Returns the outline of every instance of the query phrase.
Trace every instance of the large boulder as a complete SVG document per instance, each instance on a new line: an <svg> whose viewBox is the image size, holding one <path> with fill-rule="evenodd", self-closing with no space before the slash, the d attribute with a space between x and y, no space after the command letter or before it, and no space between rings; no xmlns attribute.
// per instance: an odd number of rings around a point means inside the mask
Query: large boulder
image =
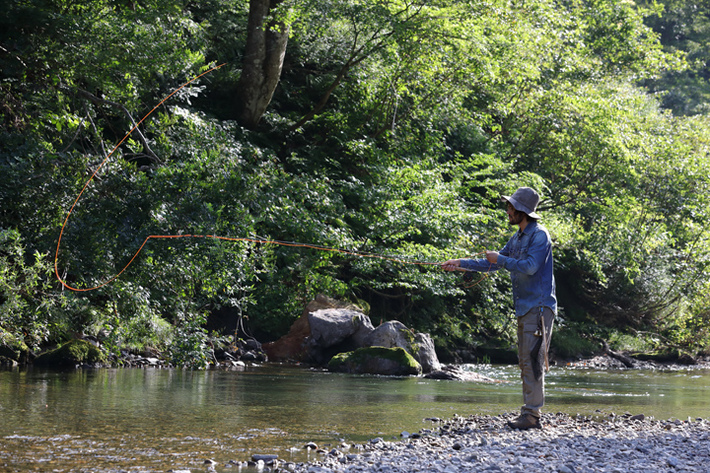
<svg viewBox="0 0 710 473"><path fill-rule="evenodd" d="M310 336L308 342L309 358L319 364L324 364L335 354L356 349L363 346L363 342L374 329L369 317L358 311L347 309L323 309L308 313L308 319L310 330Z"/></svg>
<svg viewBox="0 0 710 473"><path fill-rule="evenodd" d="M262 348L266 353L270 361L308 362L307 342L310 336L310 327L307 314L322 309L344 307L345 305L335 300L321 294L318 294L316 298L307 304L301 315L290 328L289 332L276 341L265 343Z"/></svg>
<svg viewBox="0 0 710 473"><path fill-rule="evenodd" d="M433 340L429 334L425 333L416 333L413 348L413 355L421 365L424 373L435 371L441 369L441 364L436 353Z"/></svg>
<svg viewBox="0 0 710 473"><path fill-rule="evenodd" d="M333 357L328 364L329 370L356 374L372 374L398 376L422 375L422 366L403 348L363 347L350 352L340 353Z"/></svg>
<svg viewBox="0 0 710 473"><path fill-rule="evenodd" d="M392 348L398 347L402 348L412 355L418 362L421 366L424 373L439 370L441 366L435 351L434 342L428 334L420 333L416 333L409 329L402 323L398 321L388 321L375 328L364 340L364 346Z"/></svg>
<svg viewBox="0 0 710 473"><path fill-rule="evenodd" d="M364 342L366 346L376 346L388 348L392 348L397 347L407 349L411 346L414 341L414 332L407 328L402 322L396 321L389 321L381 324L375 329L365 338Z"/></svg>
<svg viewBox="0 0 710 473"><path fill-rule="evenodd" d="M290 329L288 334L276 341L264 344L263 349L271 361L287 361L306 362L324 365L335 354L345 351L350 351L360 347L365 336L371 332L374 328L369 318L353 307L319 294L315 300L311 301L304 310L303 314L295 322Z"/></svg>
<svg viewBox="0 0 710 473"><path fill-rule="evenodd" d="M324 309L307 314L311 332L309 344L319 347L325 348L340 344L347 339L351 339L354 344L358 346L363 346L363 342L374 329L369 317L360 312L348 309Z"/></svg>
<svg viewBox="0 0 710 473"><path fill-rule="evenodd" d="M306 361L307 355L306 343L310 334L310 328L307 313L299 317L290 328L289 332L276 341L265 343L261 346L270 361L278 361L301 362Z"/></svg>
<svg viewBox="0 0 710 473"><path fill-rule="evenodd" d="M441 369L432 338L427 334L414 332L398 321L389 321L375 328L368 317L357 308L320 295L308 304L300 318L295 321L288 334L276 341L264 344L263 349L271 361L286 361L305 362L323 366L336 355L366 347L381 347L389 349L399 348L404 350L413 357L419 367L419 372L428 373Z"/></svg>

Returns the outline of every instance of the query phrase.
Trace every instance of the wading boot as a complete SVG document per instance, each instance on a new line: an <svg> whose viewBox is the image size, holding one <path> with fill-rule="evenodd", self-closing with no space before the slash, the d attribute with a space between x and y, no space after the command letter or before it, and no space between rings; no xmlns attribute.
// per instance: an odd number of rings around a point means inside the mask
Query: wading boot
<svg viewBox="0 0 710 473"><path fill-rule="evenodd" d="M517 429L522 431L527 430L532 428L541 429L540 419L530 414L523 414L513 421L507 421L508 426L512 429Z"/></svg>

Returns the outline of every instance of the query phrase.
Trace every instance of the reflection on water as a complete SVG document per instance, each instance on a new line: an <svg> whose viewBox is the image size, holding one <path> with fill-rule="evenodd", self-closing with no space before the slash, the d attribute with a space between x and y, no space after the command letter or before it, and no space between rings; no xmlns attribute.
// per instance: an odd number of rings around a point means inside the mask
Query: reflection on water
<svg viewBox="0 0 710 473"><path fill-rule="evenodd" d="M222 467L231 460L244 461L254 453L276 453L281 458L302 461L314 454L301 449L306 442L314 441L320 445L364 441L372 437L396 438L401 431L416 432L431 425L427 418L474 414L494 414L516 412L522 399L517 366L467 366L499 382L486 384L418 379L343 375L279 365L263 365L243 372L118 369L60 372L29 370L0 371L0 471L161 471L184 468L202 472L204 459L214 459ZM586 415L632 412L660 418L710 417L710 371L679 371L675 372L575 370L554 367L547 377L547 410Z"/></svg>

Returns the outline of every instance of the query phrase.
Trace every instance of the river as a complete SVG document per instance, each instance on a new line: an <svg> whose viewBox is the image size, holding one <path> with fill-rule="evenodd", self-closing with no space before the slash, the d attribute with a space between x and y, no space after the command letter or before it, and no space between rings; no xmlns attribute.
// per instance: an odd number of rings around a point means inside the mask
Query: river
<svg viewBox="0 0 710 473"><path fill-rule="evenodd" d="M194 371L147 369L107 369L58 372L20 369L0 371L0 471L17 472L43 471L52 472L138 472L180 470L205 471L205 459L217 461L216 472L238 471L229 461L243 462L255 454L276 454L284 460L303 461L319 455L302 448L308 441L323 446L363 442L376 437L393 440L404 431L415 432L432 426L431 418L445 418L457 415L510 413L518 410L522 398L518 370L515 366L474 365L465 367L498 380L494 383L470 383L414 378L395 378L338 374L287 365L265 364L238 371ZM710 418L710 370L678 370L672 371L575 369L553 366L547 377L547 410L575 415L643 414L660 419Z"/></svg>

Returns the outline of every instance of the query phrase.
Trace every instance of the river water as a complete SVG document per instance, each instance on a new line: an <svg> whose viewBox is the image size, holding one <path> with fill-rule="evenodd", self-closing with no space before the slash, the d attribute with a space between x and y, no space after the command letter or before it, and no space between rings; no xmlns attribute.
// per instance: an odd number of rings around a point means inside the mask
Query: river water
<svg viewBox="0 0 710 473"><path fill-rule="evenodd" d="M192 371L149 369L108 369L59 372L15 369L0 372L0 471L17 472L41 471L52 472L137 472L178 470L205 471L205 459L215 460L217 472L239 471L228 463L246 461L253 454L277 454L281 460L303 461L320 455L302 448L309 441L327 448L344 442L359 443L378 436L391 441L404 431L415 432L432 426L431 418L447 418L455 415L511 413L518 410L522 397L517 366L474 365L465 367L497 380L493 383L471 383L421 379L344 375L285 365L266 364L239 371ZM547 377L547 410L575 415L643 414L660 419L710 418L710 370L651 371L647 370L604 371L553 367Z"/></svg>

